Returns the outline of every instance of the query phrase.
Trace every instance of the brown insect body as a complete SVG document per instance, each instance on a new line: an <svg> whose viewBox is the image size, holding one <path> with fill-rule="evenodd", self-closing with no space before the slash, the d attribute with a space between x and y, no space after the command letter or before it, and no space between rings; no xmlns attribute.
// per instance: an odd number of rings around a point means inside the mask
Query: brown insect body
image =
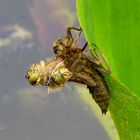
<svg viewBox="0 0 140 140"><path fill-rule="evenodd" d="M101 72L105 72L109 73L109 71L107 70L101 65L100 60L95 57L91 57L83 53L83 52L87 45L87 42L82 49L77 47L76 43L79 38L82 31L83 30L72 27L69 27L68 29L67 27L67 35L56 40L53 45L53 48L55 56L54 58L47 62L43 61L43 63L37 64L33 64L33 66L28 70L26 78L28 79L30 84L35 85L39 84L47 86L52 89L54 89L58 87L62 87L67 81L71 81L86 85L89 90L89 91L93 98L99 106L101 109L103 114L106 114L107 110L108 110L109 100L108 88L107 87L104 79ZM79 31L79 35L75 40L73 37L71 31L73 29ZM35 67L34 66L37 66L37 68Z"/></svg>
<svg viewBox="0 0 140 140"><path fill-rule="evenodd" d="M95 64L93 63L87 58L83 55L76 64L75 59L73 60L75 64L71 69L70 67L70 72L72 69L73 75L70 80L73 81L83 84L87 85L87 89L88 88L90 93L94 99L101 109L102 111L105 115L108 109L109 101L108 89L105 82L103 77L100 71L97 69L96 68Z"/></svg>
<svg viewBox="0 0 140 140"><path fill-rule="evenodd" d="M106 113L108 109L109 101L108 89L101 72L109 72L104 68L103 68L98 60L94 58L92 58L88 56L83 53L82 49L76 47L76 46L74 43L73 45L74 41L71 37L69 40L68 36L61 38L57 41L55 42L55 49L59 50L59 52L58 54L56 50L55 53L57 57L62 57L66 66L66 68L70 70L73 73L71 79L70 77L69 81L72 81L87 85L87 87L89 90L89 91L93 98L99 106L101 109L103 114L107 114ZM61 51L60 50L59 48L61 43L62 47L61 45ZM66 50L64 51L62 51L62 50ZM57 47L56 44L58 45Z"/></svg>

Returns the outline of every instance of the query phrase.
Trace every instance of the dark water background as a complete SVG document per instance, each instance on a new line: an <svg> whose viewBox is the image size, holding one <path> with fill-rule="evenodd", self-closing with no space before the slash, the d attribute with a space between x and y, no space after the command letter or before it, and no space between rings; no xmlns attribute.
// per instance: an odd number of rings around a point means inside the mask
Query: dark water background
<svg viewBox="0 0 140 140"><path fill-rule="evenodd" d="M66 85L61 91L50 95L47 92L47 88L41 86L35 87L30 86L24 77L27 69L30 64L38 62L42 59L45 59L52 56L52 49L51 47L54 40L65 33L65 27L74 25L78 25L75 7L75 0L11 0L0 0L0 140L110 140L104 129L90 110L81 100L78 95L73 84Z"/></svg>

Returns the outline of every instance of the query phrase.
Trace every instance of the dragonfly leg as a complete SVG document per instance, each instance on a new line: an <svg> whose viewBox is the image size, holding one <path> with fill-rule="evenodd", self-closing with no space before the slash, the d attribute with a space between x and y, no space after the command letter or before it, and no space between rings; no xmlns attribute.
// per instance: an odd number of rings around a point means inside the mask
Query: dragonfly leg
<svg viewBox="0 0 140 140"><path fill-rule="evenodd" d="M73 42L72 46L75 46L76 43L79 39L82 32L83 31L81 27L80 28L72 27L67 27L66 32L67 32L67 36L70 40L71 39L75 41ZM75 30L79 32L78 36L77 36L75 40L72 35L72 30Z"/></svg>
<svg viewBox="0 0 140 140"><path fill-rule="evenodd" d="M100 61L101 58L101 61L103 61L107 68L105 71L107 71L108 73L111 73L111 69L106 58L105 58L104 54L102 53L99 48L96 46L96 44L92 43L91 45L94 45L93 52L94 52L94 55L96 57L96 59ZM99 52L99 55L97 53L96 51L98 51ZM99 56L100 55L100 56Z"/></svg>
<svg viewBox="0 0 140 140"><path fill-rule="evenodd" d="M87 42L86 42L82 49L82 52L87 48L88 44Z"/></svg>
<svg viewBox="0 0 140 140"><path fill-rule="evenodd" d="M67 36L72 39L73 39L72 32L71 30L75 30L80 32L78 33L81 34L82 30L82 28L71 27L67 27L66 32L67 32ZM80 36L80 35L79 34L79 36Z"/></svg>

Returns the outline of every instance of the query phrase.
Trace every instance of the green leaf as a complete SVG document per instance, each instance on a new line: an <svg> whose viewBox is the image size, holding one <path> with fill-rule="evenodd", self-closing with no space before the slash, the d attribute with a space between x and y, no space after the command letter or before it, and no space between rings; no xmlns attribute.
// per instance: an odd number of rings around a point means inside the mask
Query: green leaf
<svg viewBox="0 0 140 140"><path fill-rule="evenodd" d="M90 44L95 43L105 55L109 61L110 66L111 64L113 75L116 77L122 82L130 89L134 92L139 96L140 96L140 85L139 87L140 79L140 24L140 1L138 0L77 0L77 4L79 20L82 27L86 36L86 38Z"/></svg>
<svg viewBox="0 0 140 140"><path fill-rule="evenodd" d="M140 35L140 1L136 0L132 0L128 1L124 0L81 0L77 0L77 8L80 24L84 31L84 33L89 44L95 43L100 49L106 57L110 64L112 69L112 74L118 79L126 85L125 86L116 80L111 76L105 75L105 79L109 88L110 99L110 103L109 110L116 126L118 132L121 140L139 140L140 138L140 97L139 99L140 93L140 85L139 87L140 79L140 56L139 58L140 50L140 43L139 39ZM129 90L130 88L133 92L133 93ZM92 44L90 47L93 48Z"/></svg>
<svg viewBox="0 0 140 140"><path fill-rule="evenodd" d="M140 102L140 98L134 94L126 87L118 81L106 75L105 77L107 85L108 85L109 89L110 97L110 101L109 110L116 126L118 132L121 140L139 140L140 138Z"/></svg>

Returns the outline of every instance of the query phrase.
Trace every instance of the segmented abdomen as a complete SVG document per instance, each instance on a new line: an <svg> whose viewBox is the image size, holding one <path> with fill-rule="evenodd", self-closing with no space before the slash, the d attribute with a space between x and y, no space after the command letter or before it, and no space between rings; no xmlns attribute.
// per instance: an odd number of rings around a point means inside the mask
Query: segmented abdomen
<svg viewBox="0 0 140 140"><path fill-rule="evenodd" d="M109 98L108 89L103 77L99 71L97 71L97 74L93 76L96 82L96 86L88 86L87 84L87 88L88 88L90 93L92 96L92 97L99 106L101 109L103 114L107 114L106 113L108 109L109 102Z"/></svg>

